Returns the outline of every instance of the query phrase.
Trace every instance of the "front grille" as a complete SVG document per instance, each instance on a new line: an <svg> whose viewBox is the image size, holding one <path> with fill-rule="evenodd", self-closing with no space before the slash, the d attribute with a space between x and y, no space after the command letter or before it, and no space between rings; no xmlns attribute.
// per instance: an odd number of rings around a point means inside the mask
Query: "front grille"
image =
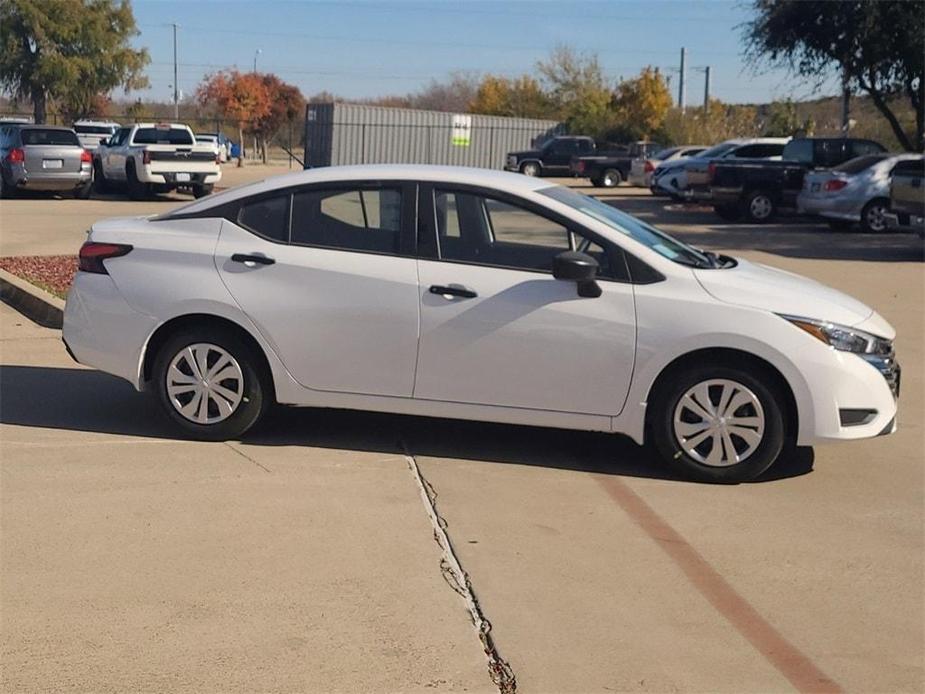
<svg viewBox="0 0 925 694"><path fill-rule="evenodd" d="M892 344L888 343L890 348L886 354L869 353L861 356L866 361L879 371L886 381L894 397L899 398L901 379L901 368L896 358L892 348ZM884 340L880 342L888 342Z"/></svg>

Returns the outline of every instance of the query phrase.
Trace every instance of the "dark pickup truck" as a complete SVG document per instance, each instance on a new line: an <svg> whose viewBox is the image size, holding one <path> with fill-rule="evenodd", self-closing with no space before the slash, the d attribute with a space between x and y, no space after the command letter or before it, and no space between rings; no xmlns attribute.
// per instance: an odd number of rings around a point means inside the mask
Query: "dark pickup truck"
<svg viewBox="0 0 925 694"><path fill-rule="evenodd" d="M812 169L833 167L859 156L884 152L885 148L878 143L868 140L849 138L797 138L788 142L783 151L781 161L718 161L710 164L711 197L714 209L720 217L728 221L733 221L743 216L753 223L769 222L781 209L795 209L797 196L802 188L805 174Z"/></svg>
<svg viewBox="0 0 925 694"><path fill-rule="evenodd" d="M589 178L595 187L614 187L627 180L634 160L641 158L647 158L664 147L660 144L646 141L639 141L623 147L607 151L599 151L594 154L573 157L570 166L570 173L575 176Z"/></svg>
<svg viewBox="0 0 925 694"><path fill-rule="evenodd" d="M569 166L573 157L593 153L596 149L595 143L592 138L584 136L557 136L547 141L537 149L507 153L504 169L510 171L519 172L529 176L557 175L562 176L569 176Z"/></svg>

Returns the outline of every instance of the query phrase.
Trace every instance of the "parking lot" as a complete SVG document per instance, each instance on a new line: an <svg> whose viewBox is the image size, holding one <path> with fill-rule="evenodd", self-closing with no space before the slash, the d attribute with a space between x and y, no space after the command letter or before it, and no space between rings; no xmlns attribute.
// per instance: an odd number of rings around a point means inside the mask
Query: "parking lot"
<svg viewBox="0 0 925 694"><path fill-rule="evenodd" d="M706 208L689 208L624 187L609 190L582 188L698 246L742 256L815 278L871 304L896 327L903 385L896 435L798 451L756 483L720 487L681 481L628 439L598 434L353 412L280 409L242 442L179 442L151 400L117 379L76 365L64 352L59 332L41 327L0 304L0 598L3 688L9 691L496 691L465 603L445 579L429 513L427 488L488 621L495 644L524 692L651 691L922 691L925 646L923 485L923 295L923 244L915 235L834 233L826 226L795 218L764 226L722 223ZM188 196L137 203L114 195L104 200L4 199L0 213L0 255L75 253L90 223L102 217L163 212ZM226 175L229 183L279 172L256 169Z"/></svg>

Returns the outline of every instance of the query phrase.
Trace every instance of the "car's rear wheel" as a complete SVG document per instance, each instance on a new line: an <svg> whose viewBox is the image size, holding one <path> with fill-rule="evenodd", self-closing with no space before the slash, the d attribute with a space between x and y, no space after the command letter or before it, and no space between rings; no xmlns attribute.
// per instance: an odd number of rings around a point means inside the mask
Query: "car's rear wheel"
<svg viewBox="0 0 925 694"><path fill-rule="evenodd" d="M776 205L774 199L768 192L759 190L753 192L747 196L744 205L744 210L748 220L754 223L763 223L771 221L776 213Z"/></svg>
<svg viewBox="0 0 925 694"><path fill-rule="evenodd" d="M93 169L94 173L93 178L93 185L97 193L102 194L107 193L109 187L104 175L101 162L98 160L94 160L93 165Z"/></svg>
<svg viewBox="0 0 925 694"><path fill-rule="evenodd" d="M534 177L539 176L541 172L540 167L537 163L533 162L525 162L521 167L521 173L528 176Z"/></svg>
<svg viewBox="0 0 925 694"><path fill-rule="evenodd" d="M137 176L134 163L129 161L126 171L127 189L129 197L134 200L143 200L151 196L151 190L149 185L140 181Z"/></svg>
<svg viewBox="0 0 925 694"><path fill-rule="evenodd" d="M784 396L771 381L752 369L718 366L699 366L678 373L651 399L650 432L655 447L663 459L686 476L702 481L725 483L735 483L751 480L763 473L773 464L783 449L785 438Z"/></svg>
<svg viewBox="0 0 925 694"><path fill-rule="evenodd" d="M600 178L602 186L609 188L618 186L624 180L621 172L617 169L611 169L606 169L602 174Z"/></svg>
<svg viewBox="0 0 925 694"><path fill-rule="evenodd" d="M714 211L719 217L725 221L733 222L739 220L742 216L742 210L738 205L734 204L728 205L714 205Z"/></svg>
<svg viewBox="0 0 925 694"><path fill-rule="evenodd" d="M239 437L254 425L266 410L271 398L270 380L262 368L262 361L252 348L232 332L220 329L185 329L170 337L157 352L152 373L159 402L167 414L187 436L205 440L224 440Z"/></svg>
<svg viewBox="0 0 925 694"><path fill-rule="evenodd" d="M196 199L211 195L214 189L214 184L204 184L198 185L192 187L193 194Z"/></svg>
<svg viewBox="0 0 925 694"><path fill-rule="evenodd" d="M885 198L877 198L867 203L863 209L861 216L861 227L864 232L869 233L882 233L887 230L887 224L885 216L889 210L890 204L889 200Z"/></svg>

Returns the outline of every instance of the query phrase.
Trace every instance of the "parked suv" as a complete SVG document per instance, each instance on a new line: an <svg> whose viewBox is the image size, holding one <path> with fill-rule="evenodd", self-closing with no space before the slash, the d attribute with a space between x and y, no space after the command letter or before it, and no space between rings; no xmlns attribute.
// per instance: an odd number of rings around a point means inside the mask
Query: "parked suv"
<svg viewBox="0 0 925 694"><path fill-rule="evenodd" d="M60 126L13 124L0 125L0 197L10 197L20 190L58 191L73 193L76 198L85 199L90 195L92 183L91 154L81 146L77 135L72 129Z"/></svg>
<svg viewBox="0 0 925 694"><path fill-rule="evenodd" d="M596 147L593 138L582 136L556 136L537 149L509 153L506 159L505 170L519 172L529 176L560 175L569 175L569 168L572 157L595 153Z"/></svg>

